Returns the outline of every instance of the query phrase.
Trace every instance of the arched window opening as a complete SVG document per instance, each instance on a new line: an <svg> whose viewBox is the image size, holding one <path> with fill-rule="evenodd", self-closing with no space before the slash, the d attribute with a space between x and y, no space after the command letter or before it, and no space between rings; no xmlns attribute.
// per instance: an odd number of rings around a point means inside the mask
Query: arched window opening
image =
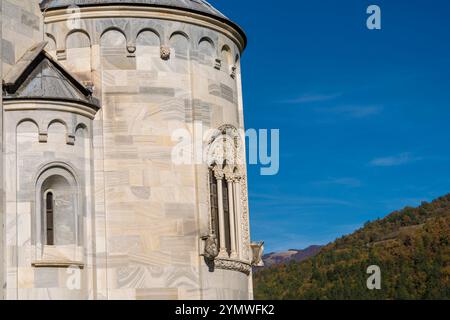
<svg viewBox="0 0 450 320"><path fill-rule="evenodd" d="M37 186L38 198L41 204L37 207L41 209L40 217L41 243L48 246L65 246L78 244L79 217L78 212L78 189L76 181L71 173L62 168L53 168L45 172L40 176Z"/></svg>
<svg viewBox="0 0 450 320"><path fill-rule="evenodd" d="M220 133L211 140L208 152L209 174L211 214L211 232L216 236L220 250L219 258L229 258L236 259L240 257L241 245L241 234L240 230L241 226L241 182L242 178L239 164L240 158L240 140L236 129L225 127Z"/></svg>
<svg viewBox="0 0 450 320"><path fill-rule="evenodd" d="M214 173L213 168L208 171L210 172L209 176L210 180L210 193L211 215L211 220L212 232L216 237L216 239L220 239L219 232L220 232L219 225L219 206L218 189L217 180Z"/></svg>
<svg viewBox="0 0 450 320"><path fill-rule="evenodd" d="M229 192L228 183L226 179L224 179L223 181L222 179L223 200L224 213L225 231L225 240L226 242L225 247L227 250L228 255L231 255L233 248L232 250L231 239L231 229L230 218L231 220L230 211L231 207L229 206L231 205L233 200L229 198Z"/></svg>
<svg viewBox="0 0 450 320"><path fill-rule="evenodd" d="M46 207L46 244L50 246L54 246L54 200L53 193L49 191L46 195L45 203Z"/></svg>

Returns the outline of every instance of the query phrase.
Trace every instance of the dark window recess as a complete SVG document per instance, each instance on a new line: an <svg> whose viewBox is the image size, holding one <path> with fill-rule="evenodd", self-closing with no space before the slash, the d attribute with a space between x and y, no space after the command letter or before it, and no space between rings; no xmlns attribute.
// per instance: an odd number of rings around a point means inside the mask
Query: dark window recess
<svg viewBox="0 0 450 320"><path fill-rule="evenodd" d="M223 198L224 210L225 228L225 232L226 246L228 254L231 254L231 244L230 223L230 210L228 192L228 184L226 180L225 179L222 181L223 185Z"/></svg>
<svg viewBox="0 0 450 320"><path fill-rule="evenodd" d="M51 246L54 245L54 198L53 193L49 192L46 196L45 202L46 208L46 237L47 241L46 244Z"/></svg>
<svg viewBox="0 0 450 320"><path fill-rule="evenodd" d="M219 221L218 194L217 180L215 176L214 172L211 168L210 173L210 194L211 214L212 222L211 224L213 229L212 232L216 237L218 241L220 247L220 234Z"/></svg>

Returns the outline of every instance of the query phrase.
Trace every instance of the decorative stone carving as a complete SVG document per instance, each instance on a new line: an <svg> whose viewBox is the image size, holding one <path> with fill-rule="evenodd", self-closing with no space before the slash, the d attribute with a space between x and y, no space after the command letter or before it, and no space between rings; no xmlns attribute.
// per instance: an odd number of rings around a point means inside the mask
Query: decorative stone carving
<svg viewBox="0 0 450 320"><path fill-rule="evenodd" d="M230 67L230 75L234 80L236 77L236 73L237 67L234 65Z"/></svg>
<svg viewBox="0 0 450 320"><path fill-rule="evenodd" d="M39 135L39 143L47 143L48 141L48 133L44 132L40 132Z"/></svg>
<svg viewBox="0 0 450 320"><path fill-rule="evenodd" d="M82 84L92 93L94 92L95 86L94 88L94 83L92 81L88 80L89 81L82 81Z"/></svg>
<svg viewBox="0 0 450 320"><path fill-rule="evenodd" d="M214 170L215 178L218 180L223 180L225 176L224 170L218 166L215 166L213 172Z"/></svg>
<svg viewBox="0 0 450 320"><path fill-rule="evenodd" d="M166 61L170 59L171 55L171 48L168 46L163 45L160 47L160 51L161 59Z"/></svg>
<svg viewBox="0 0 450 320"><path fill-rule="evenodd" d="M227 165L224 169L223 172L227 181L232 182L233 182L234 178L235 178L234 169L232 166Z"/></svg>
<svg viewBox="0 0 450 320"><path fill-rule="evenodd" d="M243 244L242 249L243 258L250 261L250 232L249 221L248 200L247 181L246 177L242 175L241 184L241 209L242 207L241 214L241 223L242 221L241 227L241 231Z"/></svg>
<svg viewBox="0 0 450 320"><path fill-rule="evenodd" d="M75 135L71 134L68 134L66 137L66 141L67 145L73 145L71 146L75 145Z"/></svg>
<svg viewBox="0 0 450 320"><path fill-rule="evenodd" d="M205 242L205 246L203 255L207 260L212 261L218 257L219 255L218 241L216 237L216 235L212 234L201 239Z"/></svg>
<svg viewBox="0 0 450 320"><path fill-rule="evenodd" d="M264 242L262 241L258 243L253 243L251 244L252 256L252 261L251 265L254 267L264 267L263 257L264 251Z"/></svg>
<svg viewBox="0 0 450 320"><path fill-rule="evenodd" d="M221 59L217 59L219 58L215 59L215 61L214 68L218 70L221 70L222 64L222 63Z"/></svg>
<svg viewBox="0 0 450 320"><path fill-rule="evenodd" d="M58 49L56 52L57 60L58 60L62 61L67 59L67 54L65 49Z"/></svg>
<svg viewBox="0 0 450 320"><path fill-rule="evenodd" d="M243 273L249 276L252 270L252 269L251 265L240 261L224 259L216 259L214 262L214 267L218 269L224 270L235 271Z"/></svg>
<svg viewBox="0 0 450 320"><path fill-rule="evenodd" d="M136 50L136 46L134 45L128 45L127 48L127 52L128 52L127 56L130 57L135 57L136 55L135 56Z"/></svg>
<svg viewBox="0 0 450 320"><path fill-rule="evenodd" d="M234 169L233 178L233 182L236 183L241 183L239 182L243 179L242 178L241 172L239 167L237 167Z"/></svg>
<svg viewBox="0 0 450 320"><path fill-rule="evenodd" d="M245 160L245 143L243 142L238 130L234 127L229 125L224 125L218 129L216 134L212 136L209 143L210 146L207 154L216 160L208 162L212 166L216 179L221 180L225 178L229 182L240 184L238 189L239 195L234 198L239 198L238 203L239 209L235 212L240 215L238 228L241 228L237 233L239 236L238 247L239 259L250 264L252 260L249 221L248 199ZM229 259L228 254L219 255L219 259ZM225 167L221 166L224 162L229 163ZM227 153L227 149L231 151ZM223 158L223 161L218 161Z"/></svg>

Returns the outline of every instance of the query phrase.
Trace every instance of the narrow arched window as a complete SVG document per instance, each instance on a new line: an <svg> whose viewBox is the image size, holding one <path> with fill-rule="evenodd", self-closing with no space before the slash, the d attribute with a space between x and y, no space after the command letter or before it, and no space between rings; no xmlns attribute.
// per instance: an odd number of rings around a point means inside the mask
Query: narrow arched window
<svg viewBox="0 0 450 320"><path fill-rule="evenodd" d="M228 184L225 178L222 182L223 197L222 201L223 201L224 214L225 230L225 239L226 243L225 246L227 250L228 254L231 254L231 243L230 226L231 228L230 219L230 204L229 193Z"/></svg>
<svg viewBox="0 0 450 320"><path fill-rule="evenodd" d="M45 203L46 219L46 244L52 246L54 245L54 197L52 192L48 192L46 195Z"/></svg>
<svg viewBox="0 0 450 320"><path fill-rule="evenodd" d="M229 187L230 185L225 176L218 174L217 176L214 168L210 168L209 173L210 195L211 225L211 231L216 237L221 253L226 254L229 256L236 252L236 247L232 240L237 237L233 231L235 228L235 218L233 210L234 202L233 204L234 199L230 197L231 192Z"/></svg>
<svg viewBox="0 0 450 320"><path fill-rule="evenodd" d="M208 152L210 190L211 216L211 228L219 243L219 258L227 258L236 259L240 258L242 245L241 233L242 229L240 199L241 176L240 175L238 165L240 158L240 143L239 134L235 128L223 127L218 135L211 140Z"/></svg>
<svg viewBox="0 0 450 320"><path fill-rule="evenodd" d="M41 208L42 212L41 217L42 243L49 246L61 246L74 245L78 244L78 232L79 218L77 211L78 188L75 179L67 171L58 168L54 170L53 175L51 170L43 176L43 181L40 185L40 192L42 201Z"/></svg>
<svg viewBox="0 0 450 320"><path fill-rule="evenodd" d="M212 221L211 222L212 232L220 242L220 238L219 231L220 233L219 222L219 205L217 180L215 176L214 172L211 168L210 171L210 175L209 173L210 181L210 195L211 213L211 217Z"/></svg>

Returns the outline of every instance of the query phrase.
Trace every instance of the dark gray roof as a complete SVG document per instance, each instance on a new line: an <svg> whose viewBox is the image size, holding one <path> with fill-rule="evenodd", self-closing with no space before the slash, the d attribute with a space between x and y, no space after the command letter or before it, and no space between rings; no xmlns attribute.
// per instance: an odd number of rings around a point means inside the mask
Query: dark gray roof
<svg viewBox="0 0 450 320"><path fill-rule="evenodd" d="M126 5L148 6L178 9L201 14L216 18L217 19L230 25L240 33L246 41L246 37L244 31L236 24L229 19L205 0L43 0L40 5L42 11L66 8L72 5L75 5L80 7L91 6L122 5L128 4Z"/></svg>
<svg viewBox="0 0 450 320"><path fill-rule="evenodd" d="M41 3L41 10L67 7L71 5L84 6L129 4L134 5L143 5L167 7L190 10L217 16L221 18L226 18L225 16L213 7L205 0L43 0Z"/></svg>
<svg viewBox="0 0 450 320"><path fill-rule="evenodd" d="M25 54L12 68L5 77L3 81L3 95L4 99L30 99L71 101L84 104L98 109L98 102L92 95L91 91L77 80L58 63L51 58L49 54L44 51L47 42L41 42L28 50Z"/></svg>

